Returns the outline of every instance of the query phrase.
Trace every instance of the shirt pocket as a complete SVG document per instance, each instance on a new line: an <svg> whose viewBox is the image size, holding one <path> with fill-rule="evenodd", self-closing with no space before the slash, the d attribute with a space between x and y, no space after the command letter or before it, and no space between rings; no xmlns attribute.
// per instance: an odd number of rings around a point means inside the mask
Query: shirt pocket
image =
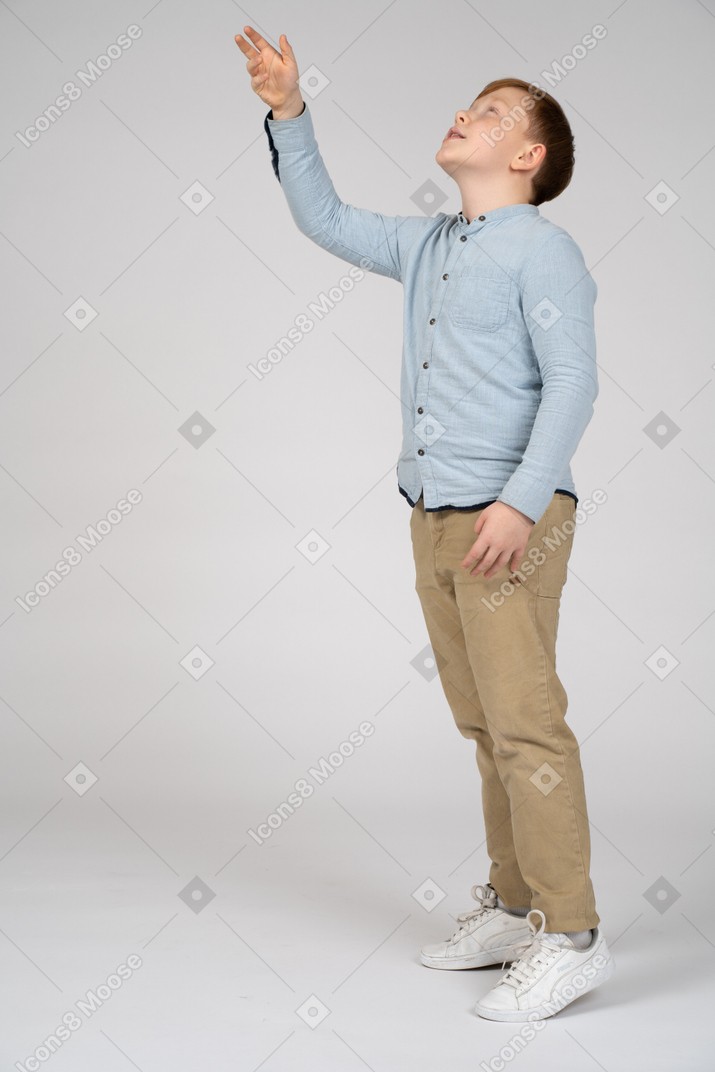
<svg viewBox="0 0 715 1072"><path fill-rule="evenodd" d="M485 332L494 332L504 324L508 315L511 287L511 280L503 270L495 266L469 266L462 269L453 284L447 310L449 319L455 327Z"/></svg>

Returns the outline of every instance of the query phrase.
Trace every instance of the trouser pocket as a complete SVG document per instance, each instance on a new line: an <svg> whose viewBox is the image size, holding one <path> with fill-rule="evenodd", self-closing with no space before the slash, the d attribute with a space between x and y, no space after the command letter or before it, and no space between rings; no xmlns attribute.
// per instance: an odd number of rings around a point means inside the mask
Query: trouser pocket
<svg viewBox="0 0 715 1072"><path fill-rule="evenodd" d="M575 525L573 518L576 511L576 504L571 497L558 492L553 497L545 512L532 529L524 555L516 571L512 574L525 589L534 595L556 599L560 597L567 573L567 564L572 548Z"/></svg>

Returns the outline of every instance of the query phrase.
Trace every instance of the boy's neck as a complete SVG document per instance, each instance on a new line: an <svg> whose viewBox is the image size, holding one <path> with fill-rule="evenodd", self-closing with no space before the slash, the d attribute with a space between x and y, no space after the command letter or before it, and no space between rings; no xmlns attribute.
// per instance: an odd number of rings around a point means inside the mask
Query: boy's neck
<svg viewBox="0 0 715 1072"><path fill-rule="evenodd" d="M480 190L461 191L462 199L461 213L470 223L479 216L503 207L519 204L529 204L529 193L525 190L513 190L509 191L497 188L493 190L480 189Z"/></svg>

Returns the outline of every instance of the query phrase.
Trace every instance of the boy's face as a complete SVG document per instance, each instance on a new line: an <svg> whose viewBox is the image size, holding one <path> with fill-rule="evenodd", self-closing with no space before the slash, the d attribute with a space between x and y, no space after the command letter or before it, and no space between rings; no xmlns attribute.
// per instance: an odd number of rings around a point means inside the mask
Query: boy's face
<svg viewBox="0 0 715 1072"><path fill-rule="evenodd" d="M534 157L533 146L539 144L527 141L526 134L533 110L525 107L527 92L517 87L506 86L475 100L469 109L456 111L454 128L445 137L434 159L444 171L460 183L471 175L481 177L507 175L511 169L528 171L543 158L544 149ZM501 121L508 116L509 120L504 126ZM455 128L462 136L454 134Z"/></svg>

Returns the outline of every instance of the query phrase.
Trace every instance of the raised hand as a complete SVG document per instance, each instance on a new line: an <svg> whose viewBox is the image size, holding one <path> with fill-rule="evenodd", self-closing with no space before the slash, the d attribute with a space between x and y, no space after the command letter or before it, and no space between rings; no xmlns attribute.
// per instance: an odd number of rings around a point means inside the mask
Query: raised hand
<svg viewBox="0 0 715 1072"><path fill-rule="evenodd" d="M253 44L239 34L235 36L236 43L247 59L246 67L251 77L251 87L261 100L273 110L273 118L288 118L299 115L304 108L298 84L299 72L292 48L288 42L285 34L280 35L279 41L281 52L277 51L259 34L249 26L245 26L244 30Z"/></svg>

